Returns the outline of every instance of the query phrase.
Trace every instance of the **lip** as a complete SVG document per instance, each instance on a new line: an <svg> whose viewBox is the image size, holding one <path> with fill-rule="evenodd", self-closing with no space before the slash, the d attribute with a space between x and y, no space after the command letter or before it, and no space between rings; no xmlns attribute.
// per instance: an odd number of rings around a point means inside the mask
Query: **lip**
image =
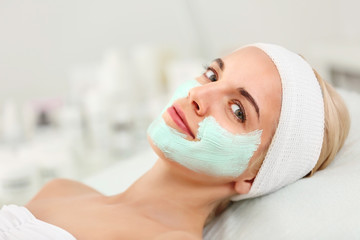
<svg viewBox="0 0 360 240"><path fill-rule="evenodd" d="M167 109L167 111L174 122L179 128L195 139L195 137L193 133L191 131L189 127L184 114L181 110L180 108L175 105L173 105Z"/></svg>

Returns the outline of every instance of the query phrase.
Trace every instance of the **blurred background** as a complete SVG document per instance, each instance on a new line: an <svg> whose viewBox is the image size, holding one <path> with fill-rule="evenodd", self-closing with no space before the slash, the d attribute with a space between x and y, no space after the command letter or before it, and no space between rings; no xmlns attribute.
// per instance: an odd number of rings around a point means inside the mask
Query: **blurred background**
<svg viewBox="0 0 360 240"><path fill-rule="evenodd" d="M298 1L276 0L272 1L260 0L250 1L228 0L220 1L206 0L134 0L130 1L112 0L1 0L0 8L0 205L9 203L24 204L49 180L58 177L64 177L82 181L120 161L126 161L136 154L149 148L146 138L146 127L166 104L173 89L181 83L202 73L204 64L245 44L256 42L269 42L282 45L304 56L321 75L336 86L360 91L360 17L358 13L360 2L355 0L306 0Z"/></svg>

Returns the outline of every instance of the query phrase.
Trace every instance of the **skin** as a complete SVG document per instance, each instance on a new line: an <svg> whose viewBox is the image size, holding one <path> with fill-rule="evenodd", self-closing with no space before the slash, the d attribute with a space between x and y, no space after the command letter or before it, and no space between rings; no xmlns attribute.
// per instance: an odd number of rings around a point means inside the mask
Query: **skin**
<svg viewBox="0 0 360 240"><path fill-rule="evenodd" d="M222 177L213 177L192 171L171 160L165 158L162 152L149 140L150 144L159 157L155 165L124 192L113 196L105 196L93 189L80 183L68 180L58 179L49 183L25 206L39 219L63 228L72 234L78 239L152 239L156 240L169 239L202 239L202 232L207 216L223 199L236 194L244 194L249 191L255 176L248 168L238 178ZM253 156L252 160L262 152L269 143L277 125L280 113L281 101L281 84L279 75L275 66L268 56L260 50L254 47L247 47L236 51L222 58L224 65L223 71L217 62L213 62L209 67L213 68L196 79L203 85L191 89L187 98L178 99L175 103L183 112L191 130L196 137L198 125L206 116L213 116L222 127L233 133L247 133L259 128L263 130L260 146ZM239 100L245 109L247 118L244 123L238 121L229 107L233 99ZM245 88L255 100L259 108L260 118L258 119L255 109L236 89L240 87ZM162 116L168 125L184 133L173 121L166 110ZM218 77L216 82L211 82L208 77L215 72ZM197 141L189 133L186 138L191 141Z"/></svg>

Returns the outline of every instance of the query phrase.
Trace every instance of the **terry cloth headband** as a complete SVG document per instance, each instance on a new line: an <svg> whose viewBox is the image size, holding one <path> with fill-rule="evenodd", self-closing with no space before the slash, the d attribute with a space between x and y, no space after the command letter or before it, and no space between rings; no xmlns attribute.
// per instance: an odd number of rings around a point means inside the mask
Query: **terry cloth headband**
<svg viewBox="0 0 360 240"><path fill-rule="evenodd" d="M236 201L268 194L296 181L309 173L317 163L322 147L324 131L324 106L321 89L316 77L310 65L300 56L280 46L271 44L258 43L246 46L253 46L258 48L265 52L272 60L276 66L280 76L282 84L282 101L279 122L265 158L249 192L245 194L234 196L231 200Z"/></svg>

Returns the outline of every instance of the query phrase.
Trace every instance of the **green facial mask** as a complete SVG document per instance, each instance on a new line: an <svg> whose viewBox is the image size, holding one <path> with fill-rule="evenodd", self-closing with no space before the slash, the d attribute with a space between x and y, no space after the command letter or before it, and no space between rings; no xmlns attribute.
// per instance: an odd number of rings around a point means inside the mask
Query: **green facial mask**
<svg viewBox="0 0 360 240"><path fill-rule="evenodd" d="M157 119L152 122L148 129L148 134L154 143L164 154L168 158L186 167L191 170L213 176L218 176L237 177L246 169L249 162L261 141L262 130L256 130L252 132L244 134L232 134L218 124L213 116L206 117L203 121L199 123L199 128L196 138L200 141L192 141L186 140L186 135L168 126L163 119L161 114ZM177 89L168 106L163 110L162 114L171 106L176 99L182 98L187 96L190 89L200 85L195 79L184 84Z"/></svg>

